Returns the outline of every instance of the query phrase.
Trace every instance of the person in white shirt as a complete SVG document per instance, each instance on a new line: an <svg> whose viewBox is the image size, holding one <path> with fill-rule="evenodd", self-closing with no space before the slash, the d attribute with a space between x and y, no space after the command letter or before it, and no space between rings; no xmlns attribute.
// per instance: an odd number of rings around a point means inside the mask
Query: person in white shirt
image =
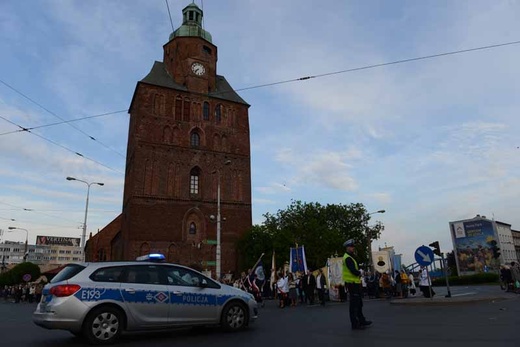
<svg viewBox="0 0 520 347"><path fill-rule="evenodd" d="M430 293L432 298L436 294L431 286L431 281L429 276L428 271L426 268L422 268L419 272L419 285L420 289L423 293L424 297L430 298Z"/></svg>
<svg viewBox="0 0 520 347"><path fill-rule="evenodd" d="M409 291L411 295L415 295L416 293L416 286L414 281L414 277L412 273L411 272L408 274L409 284Z"/></svg>
<svg viewBox="0 0 520 347"><path fill-rule="evenodd" d="M283 273L279 273L279 278L277 282L277 288L279 300L279 307L284 309L287 298L287 295L289 291L289 288L288 279Z"/></svg>
<svg viewBox="0 0 520 347"><path fill-rule="evenodd" d="M326 279L321 268L317 271L319 271L318 275L316 278L316 288L318 293L318 297L321 305L325 305L325 290L327 287Z"/></svg>

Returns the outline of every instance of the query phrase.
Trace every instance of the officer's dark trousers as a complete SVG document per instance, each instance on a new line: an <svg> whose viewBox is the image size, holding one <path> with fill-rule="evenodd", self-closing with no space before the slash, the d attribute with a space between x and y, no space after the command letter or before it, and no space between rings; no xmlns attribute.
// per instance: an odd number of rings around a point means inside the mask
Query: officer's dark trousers
<svg viewBox="0 0 520 347"><path fill-rule="evenodd" d="M356 327L365 322L366 320L363 314L362 309L363 305L362 300L362 288L361 284L349 283L345 283L349 293L350 300L350 304L349 311L352 327Z"/></svg>

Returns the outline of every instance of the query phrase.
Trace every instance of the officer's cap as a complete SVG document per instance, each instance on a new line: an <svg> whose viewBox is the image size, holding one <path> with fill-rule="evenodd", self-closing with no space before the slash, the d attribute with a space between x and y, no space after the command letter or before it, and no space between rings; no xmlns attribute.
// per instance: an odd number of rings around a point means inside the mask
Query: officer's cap
<svg viewBox="0 0 520 347"><path fill-rule="evenodd" d="M343 243L343 247L352 247L356 244L355 243L353 239L350 239L348 240Z"/></svg>

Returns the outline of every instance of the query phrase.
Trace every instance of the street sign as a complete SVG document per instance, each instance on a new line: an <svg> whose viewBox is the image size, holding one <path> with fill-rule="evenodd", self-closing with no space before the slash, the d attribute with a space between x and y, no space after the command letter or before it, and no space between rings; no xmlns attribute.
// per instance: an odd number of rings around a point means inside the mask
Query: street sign
<svg viewBox="0 0 520 347"><path fill-rule="evenodd" d="M414 255L415 259L420 266L428 266L432 263L434 259L434 255L432 250L428 247L423 245L416 250Z"/></svg>
<svg viewBox="0 0 520 347"><path fill-rule="evenodd" d="M204 240L203 243L210 245L215 245L217 244L217 240Z"/></svg>
<svg viewBox="0 0 520 347"><path fill-rule="evenodd" d="M216 261L203 261L200 263L204 266L216 266Z"/></svg>
<svg viewBox="0 0 520 347"><path fill-rule="evenodd" d="M23 279L25 282L29 282L31 279L31 275L29 274L25 274L24 276L23 274Z"/></svg>

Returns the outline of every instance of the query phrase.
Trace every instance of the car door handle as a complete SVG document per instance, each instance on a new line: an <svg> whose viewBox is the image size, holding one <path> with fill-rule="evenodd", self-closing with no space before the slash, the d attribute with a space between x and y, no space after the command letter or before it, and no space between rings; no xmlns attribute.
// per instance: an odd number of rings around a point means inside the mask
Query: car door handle
<svg viewBox="0 0 520 347"><path fill-rule="evenodd" d="M131 288L128 288L124 290L126 291L126 292L130 294L135 294L135 289Z"/></svg>
<svg viewBox="0 0 520 347"><path fill-rule="evenodd" d="M179 291L173 291L173 294L177 296L182 296L183 294L183 292Z"/></svg>

